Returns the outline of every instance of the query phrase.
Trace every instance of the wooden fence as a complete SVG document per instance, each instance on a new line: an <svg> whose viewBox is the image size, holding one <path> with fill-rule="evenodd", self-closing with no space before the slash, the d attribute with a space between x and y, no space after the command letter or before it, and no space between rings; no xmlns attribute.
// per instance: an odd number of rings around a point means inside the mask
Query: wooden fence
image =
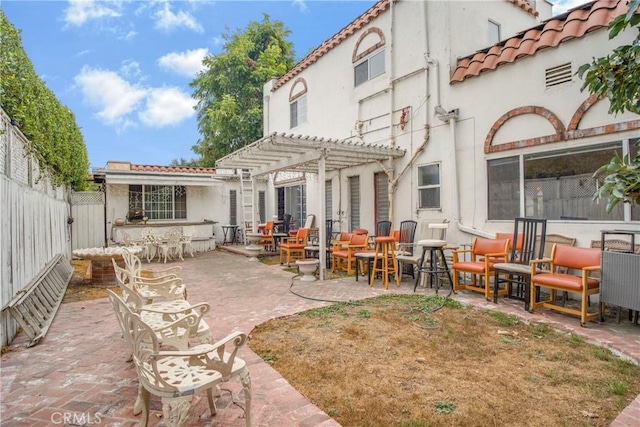
<svg viewBox="0 0 640 427"><path fill-rule="evenodd" d="M29 142L17 127L13 126L4 112L0 109L0 307L5 307L14 296L25 288L54 257L61 253L69 261L71 257L70 227L67 223L70 213L70 206L68 202L68 192L62 187L53 187L45 175L41 173L35 158L27 149ZM19 326L5 309L0 315L0 341L3 346L11 342L17 331Z"/></svg>

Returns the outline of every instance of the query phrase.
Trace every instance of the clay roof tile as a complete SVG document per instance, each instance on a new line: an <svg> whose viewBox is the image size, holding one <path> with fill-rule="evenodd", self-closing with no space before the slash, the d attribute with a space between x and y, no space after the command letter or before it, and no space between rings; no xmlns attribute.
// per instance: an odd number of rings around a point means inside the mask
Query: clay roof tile
<svg viewBox="0 0 640 427"><path fill-rule="evenodd" d="M451 83L461 82L468 78L476 76L485 71L492 70L523 57L531 56L544 49L557 46L561 43L572 39L581 37L590 32L605 28L617 16L626 13L626 0L600 0L582 5L556 16L495 45L464 58L460 58L450 80ZM514 5L521 7L527 7L521 2L528 3L523 0L511 0Z"/></svg>

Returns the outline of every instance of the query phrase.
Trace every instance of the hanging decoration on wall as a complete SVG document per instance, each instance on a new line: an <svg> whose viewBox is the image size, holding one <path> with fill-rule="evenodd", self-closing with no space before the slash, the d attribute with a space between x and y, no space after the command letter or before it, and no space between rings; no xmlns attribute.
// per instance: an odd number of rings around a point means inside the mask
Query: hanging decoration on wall
<svg viewBox="0 0 640 427"><path fill-rule="evenodd" d="M400 124L400 129L403 130L405 129L407 118L407 109L405 108L403 108L401 112L400 121L399 126Z"/></svg>

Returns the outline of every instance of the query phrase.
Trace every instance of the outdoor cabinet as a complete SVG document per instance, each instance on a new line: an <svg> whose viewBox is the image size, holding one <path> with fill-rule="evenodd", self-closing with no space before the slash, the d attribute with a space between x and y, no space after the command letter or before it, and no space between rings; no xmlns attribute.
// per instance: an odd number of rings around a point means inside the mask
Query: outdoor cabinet
<svg viewBox="0 0 640 427"><path fill-rule="evenodd" d="M601 274L600 301L605 304L625 308L631 310L640 311L640 254L634 253L635 247L636 235L640 236L640 231L614 230L610 231L602 231L602 247L605 248L604 244L606 236L615 235L623 235L630 236L631 252L626 252L603 250L601 260Z"/></svg>

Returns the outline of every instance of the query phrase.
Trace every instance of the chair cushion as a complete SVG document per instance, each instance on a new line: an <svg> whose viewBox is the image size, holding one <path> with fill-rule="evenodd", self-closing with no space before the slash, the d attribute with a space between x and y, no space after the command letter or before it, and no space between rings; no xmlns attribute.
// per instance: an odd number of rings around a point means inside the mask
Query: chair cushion
<svg viewBox="0 0 640 427"><path fill-rule="evenodd" d="M569 274L553 273L543 273L532 276L532 283L542 286L548 286L557 289L578 292L582 292L582 281L581 277ZM587 289L595 289L599 287L599 280L592 278L587 278Z"/></svg>
<svg viewBox="0 0 640 427"><path fill-rule="evenodd" d="M446 245L446 241L442 240L432 239L425 239L423 240L419 240L417 243L418 246L431 247L440 248L445 246Z"/></svg>
<svg viewBox="0 0 640 427"><path fill-rule="evenodd" d="M474 273L481 274L485 274L485 266L484 262L478 262L468 261L466 262L460 262L454 263L452 267L456 270ZM490 268L491 270L491 263Z"/></svg>
<svg viewBox="0 0 640 427"><path fill-rule="evenodd" d="M344 258L348 258L349 254L349 251L347 250L334 250L332 253L333 256L338 257Z"/></svg>
<svg viewBox="0 0 640 427"><path fill-rule="evenodd" d="M284 243L280 245L280 248L285 249L293 250L297 249L300 250L304 250L305 246L304 244L294 243Z"/></svg>

